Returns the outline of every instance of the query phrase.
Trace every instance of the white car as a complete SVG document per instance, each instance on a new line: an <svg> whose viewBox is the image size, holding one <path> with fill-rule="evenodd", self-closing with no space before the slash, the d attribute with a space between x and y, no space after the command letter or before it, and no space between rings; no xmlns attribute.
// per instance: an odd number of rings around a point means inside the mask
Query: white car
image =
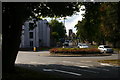
<svg viewBox="0 0 120 80"><path fill-rule="evenodd" d="M78 48L89 48L89 46L88 45L79 43L78 46Z"/></svg>
<svg viewBox="0 0 120 80"><path fill-rule="evenodd" d="M98 45L98 49L103 53L108 53L106 52L110 53L113 53L113 49L110 47L106 45L100 45L99 47Z"/></svg>

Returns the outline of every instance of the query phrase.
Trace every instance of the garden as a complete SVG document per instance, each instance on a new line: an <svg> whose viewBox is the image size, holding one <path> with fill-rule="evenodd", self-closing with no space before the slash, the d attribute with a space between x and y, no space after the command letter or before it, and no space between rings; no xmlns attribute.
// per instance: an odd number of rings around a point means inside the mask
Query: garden
<svg viewBox="0 0 120 80"><path fill-rule="evenodd" d="M99 56L108 55L112 55L107 53L103 54L101 53L99 49L95 48L53 48L48 51L50 51L50 55L54 55L65 56L69 55L72 56Z"/></svg>

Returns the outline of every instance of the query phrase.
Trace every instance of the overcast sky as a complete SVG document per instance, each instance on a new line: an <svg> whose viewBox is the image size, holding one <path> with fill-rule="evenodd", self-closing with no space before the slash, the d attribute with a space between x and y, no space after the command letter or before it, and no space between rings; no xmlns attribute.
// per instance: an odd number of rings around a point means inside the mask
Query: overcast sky
<svg viewBox="0 0 120 80"><path fill-rule="evenodd" d="M67 33L68 36L68 33L69 29L72 29L74 33L76 33L76 29L73 27L78 23L79 19L81 22L82 18L82 15L80 14L84 14L85 11L81 11L81 9L79 13L78 11L76 16L75 14L71 16L67 16L65 20L65 25ZM63 22L64 24L64 20L65 19L61 18L56 19L60 22ZM52 19L50 18L44 18L48 20L46 21L50 21ZM83 8L84 8L84 6L80 7Z"/></svg>

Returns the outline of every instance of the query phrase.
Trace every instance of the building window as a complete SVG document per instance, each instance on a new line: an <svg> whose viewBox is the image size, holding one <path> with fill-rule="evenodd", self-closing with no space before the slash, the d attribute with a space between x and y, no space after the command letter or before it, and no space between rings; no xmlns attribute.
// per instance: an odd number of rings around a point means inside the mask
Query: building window
<svg viewBox="0 0 120 80"><path fill-rule="evenodd" d="M29 23L29 28L30 30L34 28L34 23Z"/></svg>
<svg viewBox="0 0 120 80"><path fill-rule="evenodd" d="M33 39L33 32L29 32L29 38L32 39Z"/></svg>
<svg viewBox="0 0 120 80"><path fill-rule="evenodd" d="M30 41L30 47L33 47L33 41Z"/></svg>

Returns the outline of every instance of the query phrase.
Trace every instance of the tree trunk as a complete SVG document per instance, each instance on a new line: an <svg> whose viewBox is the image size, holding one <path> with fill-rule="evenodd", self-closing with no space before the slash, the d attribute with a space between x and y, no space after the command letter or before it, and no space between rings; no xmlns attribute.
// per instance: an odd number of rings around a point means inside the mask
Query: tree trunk
<svg viewBox="0 0 120 80"><path fill-rule="evenodd" d="M2 66L3 70L2 68L3 74L6 73L10 73L15 71L14 67L17 54L19 49L20 41L21 30L21 26L19 24L15 23L11 25L12 26L5 24L7 23L3 23L3 47L2 62Z"/></svg>
<svg viewBox="0 0 120 80"><path fill-rule="evenodd" d="M105 40L104 38L102 41L103 46L104 45L106 45Z"/></svg>
<svg viewBox="0 0 120 80"><path fill-rule="evenodd" d="M116 47L117 40L114 40L112 44L115 49Z"/></svg>

